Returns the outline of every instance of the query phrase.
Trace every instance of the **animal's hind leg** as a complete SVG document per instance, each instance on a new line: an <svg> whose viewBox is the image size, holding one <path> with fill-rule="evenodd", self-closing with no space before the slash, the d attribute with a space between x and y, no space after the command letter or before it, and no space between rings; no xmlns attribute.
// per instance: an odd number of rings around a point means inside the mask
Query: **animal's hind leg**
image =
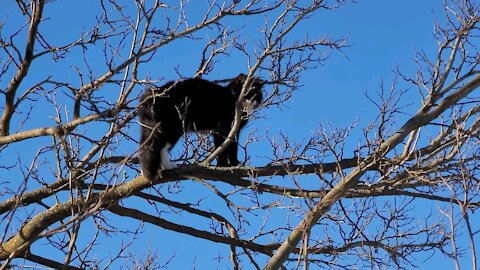
<svg viewBox="0 0 480 270"><path fill-rule="evenodd" d="M170 152L171 148L175 145L180 138L182 134L180 129L173 126L166 126L165 128L168 132L160 134L160 138L163 143L158 149L160 156L159 165L161 169L169 170L179 167L176 163L171 161L170 156Z"/></svg>
<svg viewBox="0 0 480 270"><path fill-rule="evenodd" d="M177 164L171 161L169 153L173 145L167 141L164 136L157 134L151 137L149 141L142 146L142 150L140 156L140 161L142 168L142 172L145 177L150 180L153 180L162 174L159 173L162 169L167 170L173 169L177 167Z"/></svg>
<svg viewBox="0 0 480 270"><path fill-rule="evenodd" d="M159 164L161 168L168 170L176 168L178 165L170 160L170 154L169 154L172 147L172 144L167 142L163 147L160 151L160 164Z"/></svg>
<svg viewBox="0 0 480 270"><path fill-rule="evenodd" d="M159 150L161 146L166 144L160 140L157 133L151 134L151 129L146 130L142 130L141 149L139 157L142 169L143 176L152 181L156 179L158 175L159 165L161 161L161 156Z"/></svg>

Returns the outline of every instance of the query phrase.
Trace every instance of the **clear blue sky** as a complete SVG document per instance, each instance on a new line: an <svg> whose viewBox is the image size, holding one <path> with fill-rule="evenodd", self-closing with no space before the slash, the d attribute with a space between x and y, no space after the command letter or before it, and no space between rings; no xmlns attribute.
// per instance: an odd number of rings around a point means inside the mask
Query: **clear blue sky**
<svg viewBox="0 0 480 270"><path fill-rule="evenodd" d="M432 57L436 51L436 42L432 36L434 20L432 9L437 10L441 9L442 1L427 0L421 1L413 0L395 1L373 0L359 0L357 4L350 4L332 12L321 11L300 26L295 33L301 36L306 32L311 36L347 37L352 46L343 50L343 54L333 51L323 65L313 70L306 71L302 78L303 87L298 91L282 110L276 109L260 114L265 117L249 125L251 129L267 130L276 137L280 129L292 139L300 142L311 135L321 122L326 123L335 128L346 127L355 121L359 123L349 144L351 154L361 140L361 128L367 125L375 116L375 108L366 97L365 92L374 96L382 80L387 87L391 84L395 67L408 74L414 74L416 67L412 60L416 48L425 50ZM143 235L146 239L135 244L138 254L146 253L146 246L153 250L158 249L160 261L166 261L172 256L176 256L169 266L170 269L191 269L195 264L197 269L211 269L218 264L213 260L217 255L228 257L228 247L223 246L220 252L219 246L203 240L197 240L192 237L159 229L145 224ZM158 52L149 64L141 72L152 77L163 77L167 80L176 80L175 69L177 66L184 75L191 76L198 66L198 53L201 48L192 47L192 42L178 42ZM96 1L74 1L62 0L57 3L62 7L53 9L49 3L46 8L46 15L52 19L44 23L45 30L56 35L55 40L62 41L64 37L75 36L94 21L94 17L90 15L88 6ZM219 63L218 68L206 78L210 79L228 78L246 70L246 59L236 58ZM69 63L60 63L31 76L41 76L43 72L55 72L56 76L67 78L74 84L78 84L78 78L72 66L82 66L82 56L71 59ZM426 264L422 260L426 258L418 256L417 264L422 269L453 269L453 263L437 252ZM269 155L269 150L264 146L254 147L248 149L252 159L252 164L261 166L269 161L263 157ZM7 17L10 21L16 19L9 13L17 10L14 1L1 1L0 6L0 19ZM404 111L415 113L418 103L415 89L411 89L403 103L412 105ZM117 244L130 239L120 239L114 237L98 249L112 246L112 255ZM260 26L254 24L254 19L244 28L254 36ZM91 63L98 61L100 68L96 69L98 75L105 71L102 59L92 56ZM130 153L135 150L135 144L129 144L118 150L119 153ZM129 220L112 218L120 227ZM47 118L45 123L35 122L31 127L44 124L54 124ZM26 143L24 151L38 151ZM202 193L186 189L186 194ZM128 199L126 204L132 207L134 200ZM0 81L0 87L4 87L7 81ZM468 269L469 264L468 260L462 261ZM434 212L437 206L430 206ZM197 256L192 260L193 251ZM89 229L87 224L82 230ZM417 206L422 207L421 201Z"/></svg>

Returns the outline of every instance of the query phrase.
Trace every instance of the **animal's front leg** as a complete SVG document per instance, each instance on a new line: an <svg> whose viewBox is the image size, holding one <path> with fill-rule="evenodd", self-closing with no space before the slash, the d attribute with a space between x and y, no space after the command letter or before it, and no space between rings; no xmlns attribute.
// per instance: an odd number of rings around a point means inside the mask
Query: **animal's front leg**
<svg viewBox="0 0 480 270"><path fill-rule="evenodd" d="M217 166L223 167L227 167L228 165L228 160L227 156L226 151L225 149L217 158ZM217 133L214 133L213 135L215 147L216 149L219 148L224 141L226 137Z"/></svg>
<svg viewBox="0 0 480 270"><path fill-rule="evenodd" d="M238 156L238 144L237 140L231 142L225 151L226 154L228 159L229 166L237 166L239 165Z"/></svg>
<svg viewBox="0 0 480 270"><path fill-rule="evenodd" d="M236 166L239 164L237 156L238 144L236 141L232 141L229 145L217 158L217 166L226 167L232 166ZM228 135L223 135L216 133L212 136L214 136L214 143L216 148L219 148L221 145L225 140L227 136Z"/></svg>

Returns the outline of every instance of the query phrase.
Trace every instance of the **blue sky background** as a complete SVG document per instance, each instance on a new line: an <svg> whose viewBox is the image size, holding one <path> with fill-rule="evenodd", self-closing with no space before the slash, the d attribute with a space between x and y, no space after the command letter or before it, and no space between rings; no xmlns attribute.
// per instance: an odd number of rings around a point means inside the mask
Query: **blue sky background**
<svg viewBox="0 0 480 270"><path fill-rule="evenodd" d="M262 118L248 125L250 129L267 130L275 137L281 129L293 140L303 143L322 122L334 128L343 128L357 121L359 126L353 131L348 146L352 148L345 152L352 155L357 145L362 142L362 128L375 118L377 111L365 94L375 96L381 82L388 88L394 78L393 72L397 67L408 75L413 75L417 67L412 60L416 49L423 49L433 58L438 46L432 35L434 20L432 9L441 11L442 1L425 0L421 1L414 0L394 1L377 0L359 1L355 4L350 4L333 11L320 11L307 21L300 24L292 35L302 36L306 33L313 37L328 35L333 38L347 36L351 47L343 49L342 53L333 50L323 65L304 73L301 81L303 85L286 104L285 108L260 112ZM176 256L169 266L170 269L210 269L218 264L212 259L218 256L225 256L224 263L228 260L228 247L215 245L209 242L145 225L142 236L146 238L135 243L136 256L144 256L148 248L158 249L160 262ZM44 16L52 18L42 23L42 31L50 33L52 42L64 43L69 37L75 38L81 31L94 23L94 16L88 16L96 1L76 1L63 0L47 5ZM173 80L177 78L175 67L186 77L194 75L202 48L191 41L179 41L161 49L141 71L144 76ZM37 65L47 64L48 68L33 66L30 76L31 80L52 73L78 86L78 78L73 67L83 65L82 54L69 58L68 63L60 61L52 65L51 59L45 59ZM247 60L238 55L221 61L207 79L220 79L232 77L247 70ZM451 269L455 265L442 255L428 253L426 257L418 256L416 262L420 269ZM0 19L6 18L7 27L16 27L24 21L13 14L19 12L13 1L1 1L0 6ZM254 39L264 20L263 16L239 20L232 20L232 24L245 25L245 38ZM252 165L266 165L271 150L267 146L259 144L248 147ZM400 82L399 88L409 90L401 103L411 105L405 108L405 117L416 112L419 102L416 90ZM106 71L101 56L91 53L89 61L98 76ZM111 248L113 255L117 250L118 245L130 239L113 237L102 243L101 250ZM41 143L43 139L35 139L22 143L21 153L34 154L38 149L33 144ZM178 196L189 196L189 199L203 196L202 190L197 184L194 190L187 188ZM202 14L202 1L193 1L189 17ZM51 119L43 118L46 122L38 121L28 123L23 129L55 124ZM124 143L116 150L120 153L131 154L137 145ZM419 201L414 206L436 212L436 205ZM108 216L120 228L129 223L128 219ZM54 114L51 108L37 107L35 112ZM12 149L10 157L0 157L14 160L19 157L18 149ZM468 253L462 266L468 268L470 264ZM133 207L136 199L127 199L126 204ZM271 214L280 220L284 212ZM4 87L9 81L0 81L0 87ZM37 252L48 254L49 250L45 248ZM104 93L110 90L114 86L105 86ZM400 115L397 125L401 125L403 120ZM188 216L183 223L193 222ZM88 232L88 224L81 228ZM131 132L139 132L133 126ZM19 172L8 172L13 176ZM211 208L217 207L213 201ZM193 251L196 259L191 259ZM137 223L132 223L132 230ZM177 220L179 216L173 215Z"/></svg>

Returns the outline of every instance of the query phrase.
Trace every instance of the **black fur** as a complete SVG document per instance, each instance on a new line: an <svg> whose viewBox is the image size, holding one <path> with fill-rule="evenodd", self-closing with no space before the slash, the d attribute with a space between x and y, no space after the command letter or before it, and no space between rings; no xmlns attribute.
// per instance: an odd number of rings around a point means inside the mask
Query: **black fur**
<svg viewBox="0 0 480 270"><path fill-rule="evenodd" d="M213 131L214 143L217 148L221 145L230 132L234 119L236 104L247 76L241 73L225 87L202 79L197 78L174 82L170 82L159 88L153 88L147 89L141 98L138 112L141 127L140 154L140 159L143 175L153 181L160 169L169 169L166 163L170 161L162 160L170 149L164 148L169 144L172 148L183 134L189 131ZM217 166L235 166L239 164L237 156L238 143L234 141L217 158ZM261 102L263 81L255 78L250 86L245 99L246 103L254 102L256 108ZM248 112L244 111L242 117L241 128L248 122Z"/></svg>

